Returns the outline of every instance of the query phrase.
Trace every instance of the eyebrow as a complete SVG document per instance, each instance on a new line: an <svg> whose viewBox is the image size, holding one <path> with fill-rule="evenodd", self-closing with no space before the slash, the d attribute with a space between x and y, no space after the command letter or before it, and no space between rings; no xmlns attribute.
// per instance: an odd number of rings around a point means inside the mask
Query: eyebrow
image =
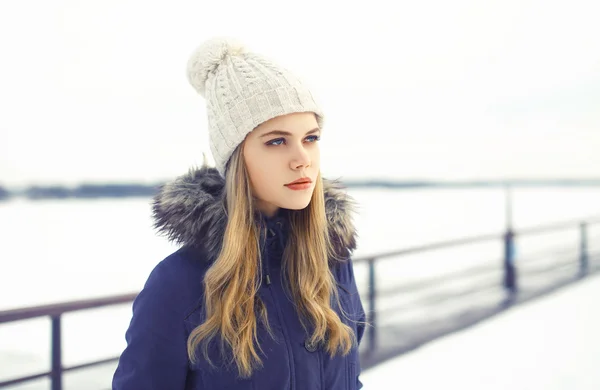
<svg viewBox="0 0 600 390"><path fill-rule="evenodd" d="M281 130L274 130L260 136L260 138L276 135L293 136L293 134L289 132ZM320 128L317 127L307 132L305 135L316 133L320 131Z"/></svg>

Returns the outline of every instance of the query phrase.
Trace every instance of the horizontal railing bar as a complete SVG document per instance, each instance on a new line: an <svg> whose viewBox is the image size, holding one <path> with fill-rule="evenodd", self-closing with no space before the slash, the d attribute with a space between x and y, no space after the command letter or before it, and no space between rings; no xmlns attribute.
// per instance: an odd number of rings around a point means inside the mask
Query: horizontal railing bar
<svg viewBox="0 0 600 390"><path fill-rule="evenodd" d="M451 272L444 275L420 280L403 284L400 286L387 287L378 289L376 294L383 296L395 295L409 292L413 293L420 290L429 289L433 286L439 286L449 282L453 282L462 279L487 274L500 273L503 271L498 266L489 264L490 265L471 267L463 270Z"/></svg>
<svg viewBox="0 0 600 390"><path fill-rule="evenodd" d="M437 290L425 296L421 296L417 299L405 302L381 309L381 313L386 313L398 312L402 310L408 310L416 308L429 308L467 296L479 293L498 290L501 291L501 287L496 285L491 285L487 282L483 282L463 289L452 291Z"/></svg>
<svg viewBox="0 0 600 390"><path fill-rule="evenodd" d="M36 374L9 380L7 381L0 382L0 388L5 386L9 386L17 384L34 380L38 379L47 378L51 375L51 372L43 372L45 373L40 373Z"/></svg>
<svg viewBox="0 0 600 390"><path fill-rule="evenodd" d="M100 365L118 361L119 357L110 357L112 358L101 359L103 360L94 361L70 367L62 368L62 373L69 371L82 369ZM6 381L0 382L0 387L13 385L25 382L50 376L52 372L48 372L40 373Z"/></svg>
<svg viewBox="0 0 600 390"><path fill-rule="evenodd" d="M138 293L129 293L120 295L74 301L44 305L0 311L0 324L10 322L46 316L58 316L63 314L69 312L114 305L124 303L128 303L134 300Z"/></svg>
<svg viewBox="0 0 600 390"><path fill-rule="evenodd" d="M560 249L557 247L553 250L541 250L517 256L520 263L520 265L535 263L541 261L546 260L550 258L563 257L568 255L577 256L578 252L578 248L567 248L563 245Z"/></svg>
<svg viewBox="0 0 600 390"><path fill-rule="evenodd" d="M353 263L367 262L370 259L379 259L386 258L427 251L457 246L501 239L504 238L502 234L495 233L495 234L484 235L440 242L410 247L400 250L386 252L382 252L370 255L353 258Z"/></svg>
<svg viewBox="0 0 600 390"><path fill-rule="evenodd" d="M451 283L457 280L485 274L501 273L502 269L492 265L482 265L468 268L445 275L403 284L401 286L387 287L377 289L377 295L383 297L388 297L404 293L414 293L423 290L428 290L435 286L441 286L447 283ZM538 265L531 265L537 263L529 256L519 259L524 261L520 263L527 266L521 269L521 273L529 274L536 273L532 270L544 269L544 266ZM568 250L556 253L562 258L572 255L574 260L578 256L575 250ZM600 251L598 252L590 252L589 256L591 263L600 259ZM572 259L558 262L558 267L564 266L574 261ZM365 299L366 294L361 294L361 299ZM579 266L575 261L572 266ZM546 269L552 266L547 264ZM556 261L552 264L556 266Z"/></svg>
<svg viewBox="0 0 600 390"><path fill-rule="evenodd" d="M403 293L414 293L421 290L430 289L434 286L441 286L447 283L455 282L457 280L487 274L500 273L503 271L494 265L488 264L487 265L471 267L463 270L449 273L444 275L403 284L400 286L381 288L377 290L377 295L388 297ZM567 250L560 257L569 259L555 262L551 265L542 265L532 266L531 263L521 263L529 266L525 267L520 271L527 274L563 267L570 264L576 267L580 266L575 262L573 262L577 255L575 250ZM589 255L591 261L597 257L600 258L600 252L591 252ZM529 256L521 259L527 261L532 259ZM568 257L572 254L572 259Z"/></svg>
<svg viewBox="0 0 600 390"><path fill-rule="evenodd" d="M398 312L401 309L412 309L416 307L429 307L438 305L447 301L453 301L462 297L474 294L500 289L500 287L495 285L490 285L485 281L461 289L451 289L455 291L449 291L442 288L435 289L432 293L422 296L417 299L409 301L380 310L386 313ZM577 263L573 263L572 259L568 259L556 264L545 267L537 267L534 269L528 269L524 274L535 276L551 273L568 266L577 267ZM573 277L572 274L567 277Z"/></svg>
<svg viewBox="0 0 600 390"><path fill-rule="evenodd" d="M470 237L426 244L406 248L399 250L384 252L362 256L358 256L352 260L355 263L367 262L371 258L377 259L393 257L414 253L416 253L451 247L477 243L487 241L491 241L505 238L503 233L490 234ZM556 230L562 230L577 227L583 223L591 225L600 223L600 216L588 219L557 223L535 227L519 229L518 231L514 231L515 236L521 236Z"/></svg>
<svg viewBox="0 0 600 390"><path fill-rule="evenodd" d="M575 269L579 268L579 264L573 259L566 259L568 260L563 260L559 262L552 263L551 265L538 265L526 267L521 268L520 271L521 275L537 275L546 273L553 272L560 269L570 267Z"/></svg>
<svg viewBox="0 0 600 390"><path fill-rule="evenodd" d="M81 364L75 366L71 366L63 369L62 371L65 372L69 371L82 369L96 366L109 363L115 362L119 360L119 356L115 356L117 357L113 357Z"/></svg>
<svg viewBox="0 0 600 390"><path fill-rule="evenodd" d="M529 235L541 233L545 233L550 231L554 231L565 230L573 228L578 227L582 224L594 225L600 223L600 219L591 219L589 220L584 220L567 222L559 223L554 223L546 225L531 227L519 229L515 234L522 236L523 235Z"/></svg>

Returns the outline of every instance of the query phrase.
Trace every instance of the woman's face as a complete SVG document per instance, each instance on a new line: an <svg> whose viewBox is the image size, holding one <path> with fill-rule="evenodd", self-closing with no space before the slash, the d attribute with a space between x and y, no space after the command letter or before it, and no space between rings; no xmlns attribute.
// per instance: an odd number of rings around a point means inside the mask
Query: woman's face
<svg viewBox="0 0 600 390"><path fill-rule="evenodd" d="M276 117L259 125L246 137L243 147L244 160L251 180L254 197L257 201L257 207L268 216L272 216L281 208L296 210L304 209L310 202L316 180L320 170L320 152L318 142L321 133L314 113L294 113ZM294 186L289 184L300 179L307 179L304 184Z"/></svg>

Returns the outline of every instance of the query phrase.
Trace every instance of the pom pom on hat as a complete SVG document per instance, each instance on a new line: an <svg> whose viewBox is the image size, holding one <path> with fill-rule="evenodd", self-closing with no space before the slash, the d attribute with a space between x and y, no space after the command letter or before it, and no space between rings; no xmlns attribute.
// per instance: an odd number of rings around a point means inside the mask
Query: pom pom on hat
<svg viewBox="0 0 600 390"><path fill-rule="evenodd" d="M205 42L196 49L189 58L187 65L187 76L190 83L198 93L204 97L207 79L212 71L213 73L228 55L239 55L247 51L244 45L235 39L228 37L216 37Z"/></svg>

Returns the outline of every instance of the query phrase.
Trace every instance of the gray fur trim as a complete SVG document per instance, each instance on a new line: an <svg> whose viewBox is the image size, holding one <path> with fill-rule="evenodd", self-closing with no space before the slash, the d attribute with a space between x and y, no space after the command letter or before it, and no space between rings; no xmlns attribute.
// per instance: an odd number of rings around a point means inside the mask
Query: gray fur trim
<svg viewBox="0 0 600 390"><path fill-rule="evenodd" d="M206 253L209 261L215 260L220 251L227 220L224 198L225 194L225 180L214 167L202 166L204 167L190 169L187 174L183 175L168 183L161 186L152 203L154 226L160 234L179 244L203 249ZM356 247L356 232L352 219L352 215L354 211L354 201L345 191L339 182L323 179L324 187L326 214L331 239L337 256L341 258L347 258Z"/></svg>

